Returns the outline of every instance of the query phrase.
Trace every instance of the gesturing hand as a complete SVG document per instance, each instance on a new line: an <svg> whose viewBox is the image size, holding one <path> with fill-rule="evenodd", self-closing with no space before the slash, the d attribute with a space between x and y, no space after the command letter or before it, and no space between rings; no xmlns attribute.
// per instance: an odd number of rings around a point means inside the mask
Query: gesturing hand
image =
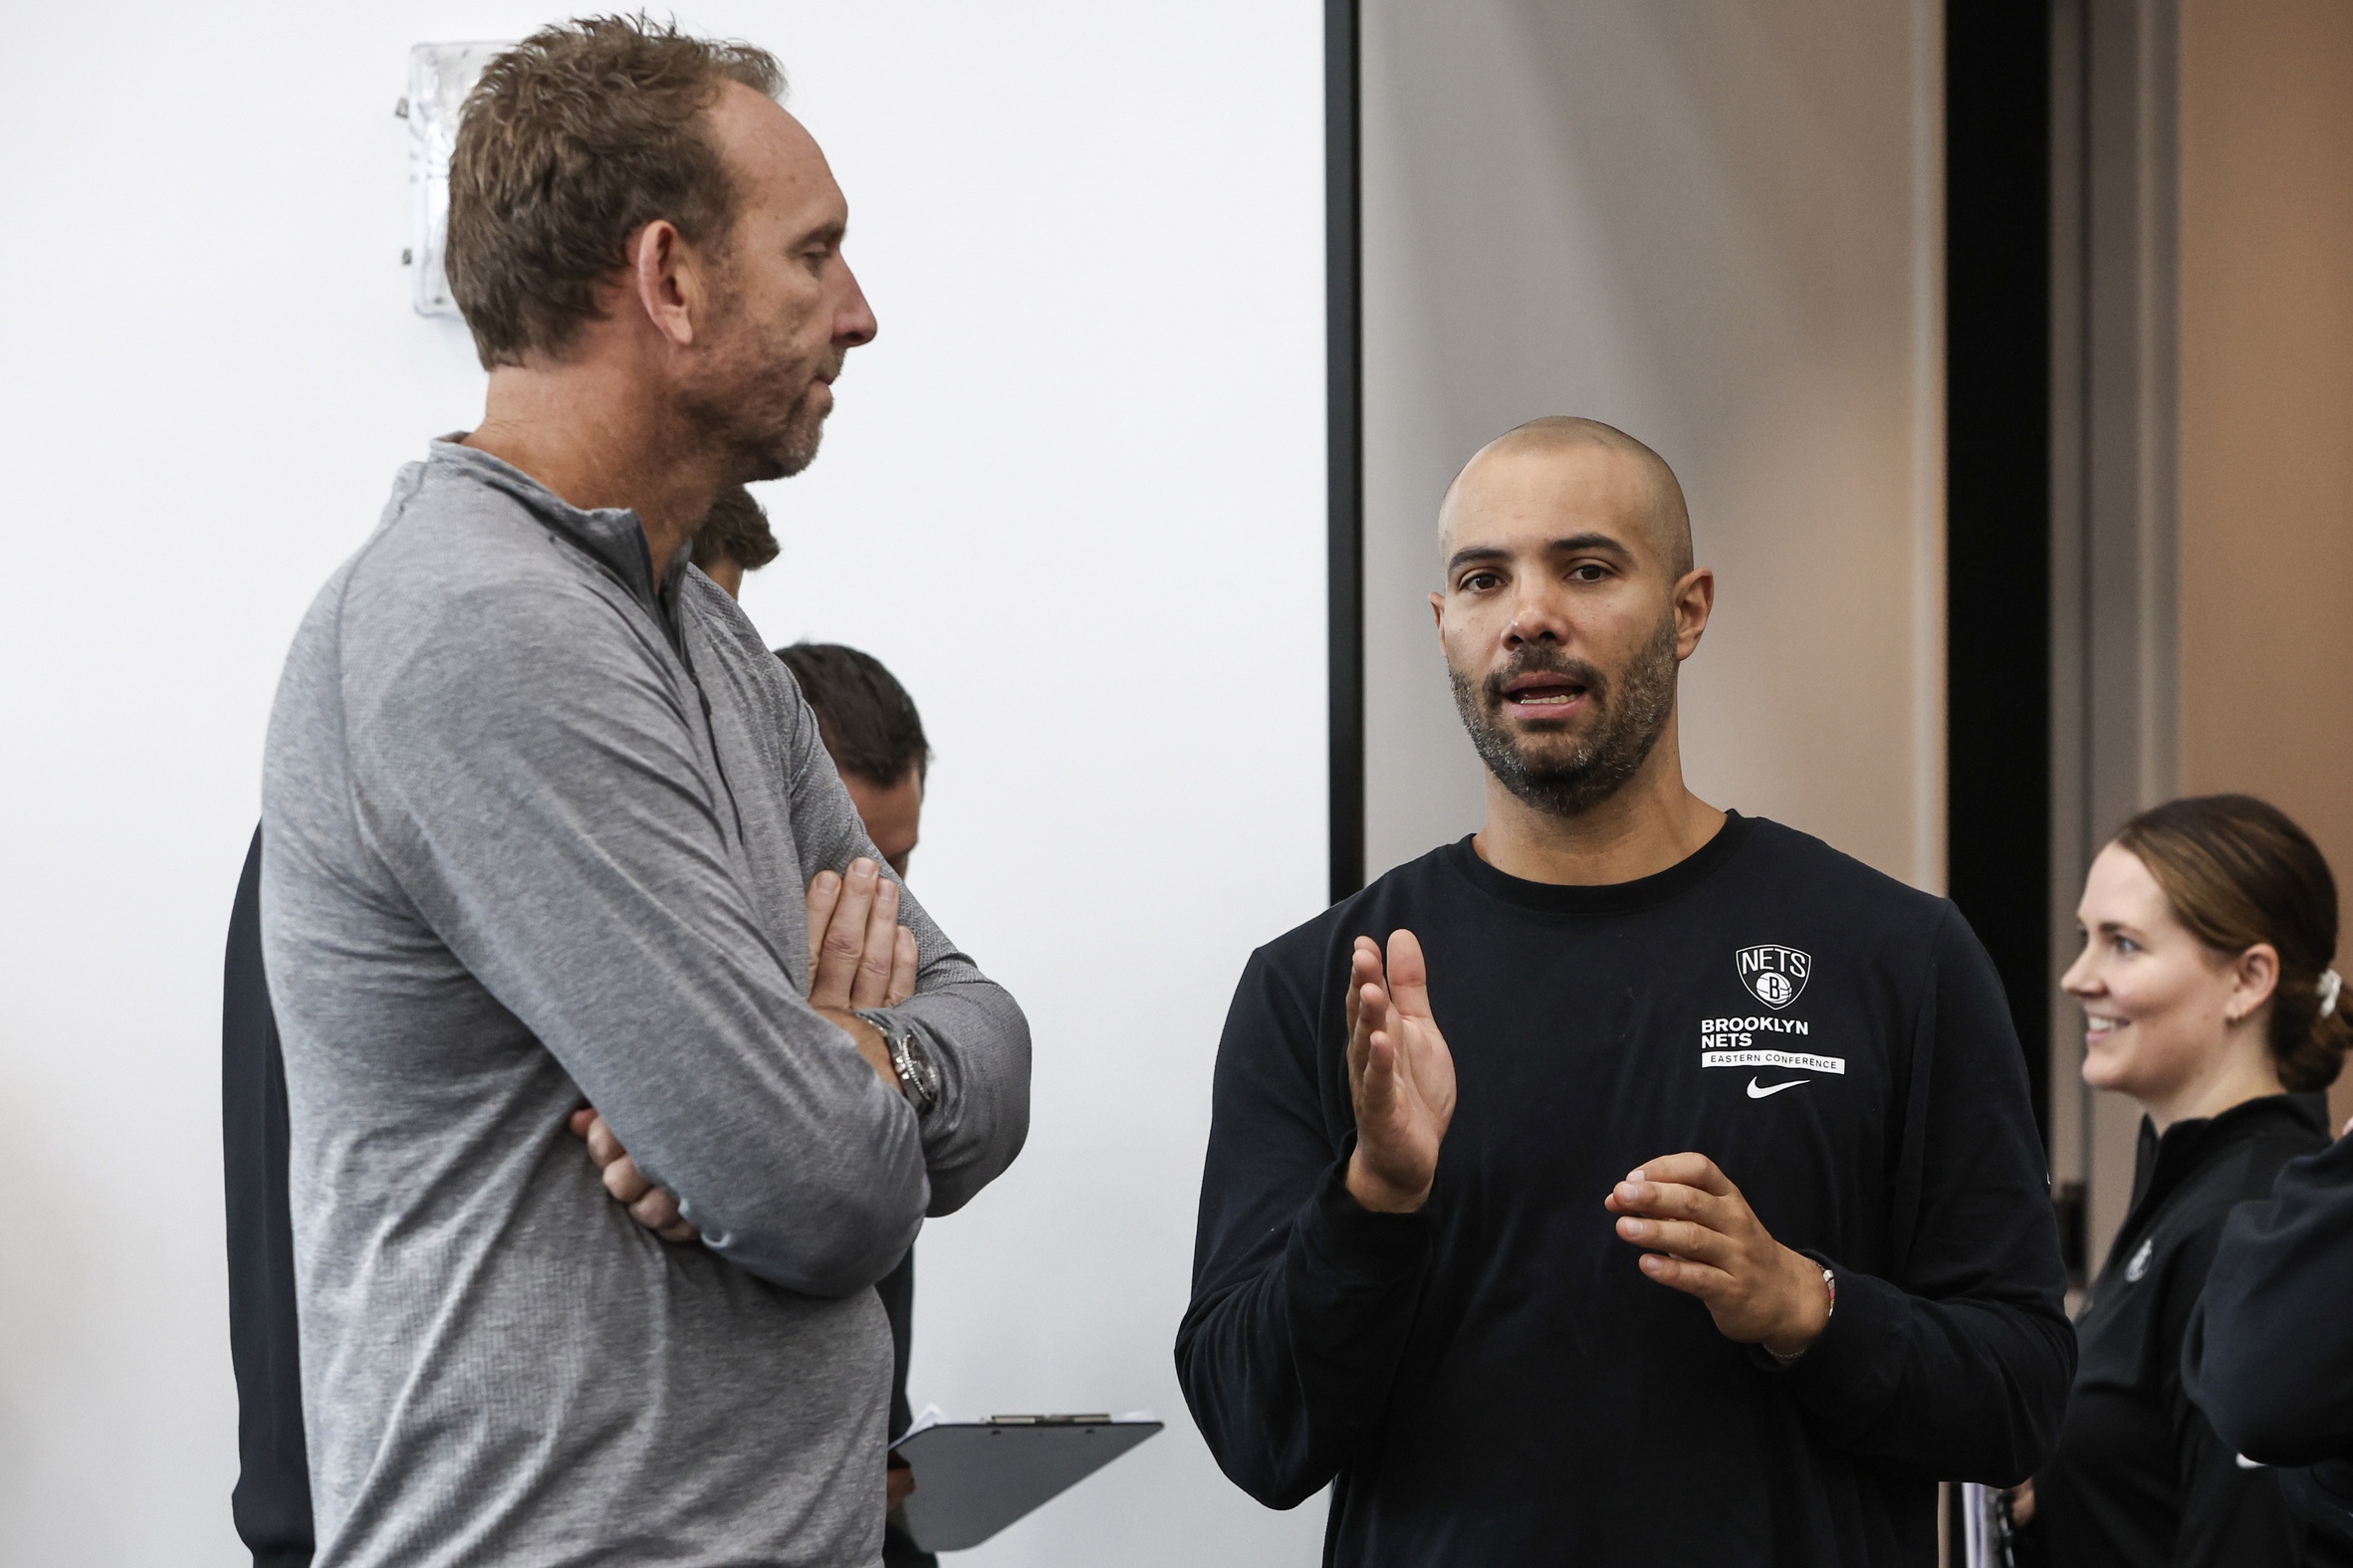
<svg viewBox="0 0 2353 1568"><path fill-rule="evenodd" d="M1646 1248L1638 1264L1651 1279L1700 1298L1722 1333L1738 1343L1760 1343L1782 1360L1794 1357L1812 1343L1827 1323L1830 1303L1820 1264L1773 1240L1737 1188L1706 1155L1682 1153L1646 1162L1612 1190L1604 1207L1621 1217L1614 1228L1621 1237Z"/></svg>
<svg viewBox="0 0 2353 1568"><path fill-rule="evenodd" d="M1345 1008L1350 1036L1347 1059L1358 1138L1345 1177L1349 1192L1365 1209L1391 1213L1414 1213L1426 1202L1435 1174L1440 1148L1456 1105L1456 1082L1451 1054L1430 1008L1426 963L1416 937L1408 930L1390 934L1385 972L1380 948L1369 936L1355 939Z"/></svg>

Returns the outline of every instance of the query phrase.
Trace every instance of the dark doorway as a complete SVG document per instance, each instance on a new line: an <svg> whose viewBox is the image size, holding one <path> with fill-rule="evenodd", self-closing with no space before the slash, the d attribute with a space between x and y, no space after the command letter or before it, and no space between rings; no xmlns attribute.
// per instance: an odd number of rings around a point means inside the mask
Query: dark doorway
<svg viewBox="0 0 2353 1568"><path fill-rule="evenodd" d="M1325 0L1326 248L1328 491L1327 551L1329 897L1335 903L1362 889L1365 871L1362 601L1362 464L1359 174L1358 0Z"/></svg>
<svg viewBox="0 0 2353 1568"><path fill-rule="evenodd" d="M1950 893L1986 946L2006 989L2046 1149L2049 1135L2051 686L2051 12L2049 0L1983 0L1947 8L1948 574L1948 838Z"/></svg>

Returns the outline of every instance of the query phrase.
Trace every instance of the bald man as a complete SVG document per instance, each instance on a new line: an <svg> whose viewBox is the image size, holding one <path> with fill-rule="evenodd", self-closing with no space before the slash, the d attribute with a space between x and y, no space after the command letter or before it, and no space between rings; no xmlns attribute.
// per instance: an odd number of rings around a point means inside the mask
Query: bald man
<svg viewBox="0 0 2353 1568"><path fill-rule="evenodd" d="M1331 1484L1326 1564L1927 1565L1937 1562L1935 1482L2022 1479L2051 1443L2075 1360L2058 1249L2019 1049L1993 967L1957 912L1789 828L1709 805L1686 787L1680 764L1677 677L1707 629L1716 583L1694 560L1682 488L1655 452L1595 421L1550 419L1518 428L1473 457L1443 503L1435 623L1470 741L1487 769L1485 823L1257 952L1242 978L1219 1052L1191 1306L1176 1347L1188 1403L1226 1473L1263 1503L1287 1508Z"/></svg>

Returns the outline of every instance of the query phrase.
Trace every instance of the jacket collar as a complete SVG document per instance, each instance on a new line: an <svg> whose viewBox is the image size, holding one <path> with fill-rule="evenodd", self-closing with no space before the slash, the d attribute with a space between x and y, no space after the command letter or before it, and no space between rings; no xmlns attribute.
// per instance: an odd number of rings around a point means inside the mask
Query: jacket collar
<svg viewBox="0 0 2353 1568"><path fill-rule="evenodd" d="M2326 1133L2327 1121L2326 1098L2318 1094L2280 1094L2259 1097L2233 1107L2216 1116L2175 1122L2160 1136L2147 1116L2141 1121L2131 1210L2120 1236L2140 1233L2168 1200L2191 1176L2229 1149L2274 1134L2300 1131Z"/></svg>
<svg viewBox="0 0 2353 1568"><path fill-rule="evenodd" d="M691 546L684 546L656 580L642 524L632 508L585 510L572 506L531 475L488 453L462 444L464 432L432 440L427 461L429 469L506 495L562 539L582 550L617 576L629 590L667 619L673 593L691 554Z"/></svg>

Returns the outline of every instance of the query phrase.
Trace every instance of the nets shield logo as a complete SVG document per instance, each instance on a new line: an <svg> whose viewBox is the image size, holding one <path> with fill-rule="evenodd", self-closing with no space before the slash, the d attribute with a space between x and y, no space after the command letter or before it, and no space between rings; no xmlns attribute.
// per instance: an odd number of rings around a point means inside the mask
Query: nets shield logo
<svg viewBox="0 0 2353 1568"><path fill-rule="evenodd" d="M1786 946L1766 944L1742 949L1736 955L1737 974L1745 987L1760 1003L1778 1010L1792 1004L1802 992L1808 978L1812 961L1808 954Z"/></svg>

